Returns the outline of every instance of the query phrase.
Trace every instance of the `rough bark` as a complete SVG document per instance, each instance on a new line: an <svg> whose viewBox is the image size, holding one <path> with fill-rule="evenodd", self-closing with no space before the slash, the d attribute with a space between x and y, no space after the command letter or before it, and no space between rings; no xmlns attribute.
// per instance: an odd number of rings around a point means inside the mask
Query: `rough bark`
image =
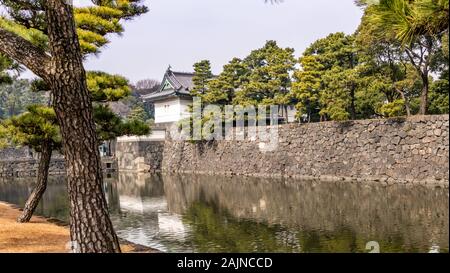
<svg viewBox="0 0 450 273"><path fill-rule="evenodd" d="M71 239L75 243L76 251L85 253L94 252L120 252L120 246L109 217L106 200L102 185L103 181L97 137L93 117L92 101L86 83L86 78L81 51L76 31L72 7L70 1L60 0L48 0L44 3L50 50L46 52L34 46L26 40L6 30L0 28L0 51L24 65L40 77L44 79L51 88L53 97L53 103L63 139L62 143L66 162L66 168L69 196L71 208L70 217L70 229Z"/></svg>
<svg viewBox="0 0 450 273"><path fill-rule="evenodd" d="M0 28L0 51L26 66L31 70L37 75L44 79L45 79L51 69L51 57L48 55L41 49L35 46L26 40L4 29Z"/></svg>
<svg viewBox="0 0 450 273"><path fill-rule="evenodd" d="M25 205L21 216L17 220L18 222L23 223L29 222L46 189L47 185L49 167L53 148L50 142L46 142L42 144L42 147L38 170L37 181L36 185L28 199Z"/></svg>
<svg viewBox="0 0 450 273"><path fill-rule="evenodd" d="M120 246L109 217L106 200L102 185L103 181L98 143L93 115L92 102L86 83L86 78L79 42L76 33L72 7L60 0L47 0L46 13L48 25L48 33L51 51L53 71L48 81L53 92L53 104L61 130L66 165L68 188L71 208L70 215L70 232L72 241L76 242L76 250L83 253L120 252Z"/></svg>

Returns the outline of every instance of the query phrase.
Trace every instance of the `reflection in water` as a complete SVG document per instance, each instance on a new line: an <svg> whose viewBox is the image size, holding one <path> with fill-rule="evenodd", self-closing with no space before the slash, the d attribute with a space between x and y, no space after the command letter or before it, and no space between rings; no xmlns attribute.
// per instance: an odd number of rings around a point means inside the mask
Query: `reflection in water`
<svg viewBox="0 0 450 273"><path fill-rule="evenodd" d="M448 189L404 186L386 186L345 183L313 182L305 181L189 175L157 175L121 173L116 177L106 179L105 189L113 223L119 236L130 241L171 252L366 252L366 242L376 241L380 244L381 252L428 252L432 246L448 253L449 205ZM66 186L62 177L52 177L47 191L37 210L42 215L67 220L68 212ZM0 180L0 200L22 205L33 188L29 180Z"/></svg>

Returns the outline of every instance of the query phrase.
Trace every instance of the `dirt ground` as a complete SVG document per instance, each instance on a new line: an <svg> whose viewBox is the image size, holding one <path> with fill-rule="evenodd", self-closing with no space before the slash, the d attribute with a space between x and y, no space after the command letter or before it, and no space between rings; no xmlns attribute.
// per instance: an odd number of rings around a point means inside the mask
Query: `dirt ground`
<svg viewBox="0 0 450 273"><path fill-rule="evenodd" d="M25 224L17 223L16 220L20 214L20 210L8 204L0 202L0 253L68 253L69 251L66 246L70 240L68 227L66 227L52 223L48 220L42 217L33 216L30 222ZM140 249L136 246L128 244L121 244L122 252L128 253L137 252L156 252L148 249Z"/></svg>

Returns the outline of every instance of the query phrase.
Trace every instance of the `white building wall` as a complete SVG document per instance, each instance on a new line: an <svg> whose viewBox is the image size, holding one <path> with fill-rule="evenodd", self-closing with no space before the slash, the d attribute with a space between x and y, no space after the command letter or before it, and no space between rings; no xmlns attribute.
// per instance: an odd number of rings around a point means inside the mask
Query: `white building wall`
<svg viewBox="0 0 450 273"><path fill-rule="evenodd" d="M190 99L180 99L180 118L182 119L189 118L190 116L189 109L189 105L192 105L193 101Z"/></svg>
<svg viewBox="0 0 450 273"><path fill-rule="evenodd" d="M188 107L193 101L184 99L177 98L172 99L159 102L155 102L155 123L159 123L174 122L181 120L181 119L189 117Z"/></svg>
<svg viewBox="0 0 450 273"><path fill-rule="evenodd" d="M174 99L158 102L155 103L155 123L159 123L172 122L178 121L180 118L180 102L179 98L174 98Z"/></svg>

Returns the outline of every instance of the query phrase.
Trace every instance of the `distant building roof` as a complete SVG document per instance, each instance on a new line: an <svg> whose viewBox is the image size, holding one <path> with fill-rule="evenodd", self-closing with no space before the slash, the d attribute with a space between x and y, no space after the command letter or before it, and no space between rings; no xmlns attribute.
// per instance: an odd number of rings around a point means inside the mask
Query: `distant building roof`
<svg viewBox="0 0 450 273"><path fill-rule="evenodd" d="M147 101L155 101L164 99L172 97L181 97L179 96L187 97L191 97L190 92L193 86L193 82L192 79L194 75L193 73L181 72L175 72L169 67L166 71L160 88L156 91L142 96L143 99Z"/></svg>

